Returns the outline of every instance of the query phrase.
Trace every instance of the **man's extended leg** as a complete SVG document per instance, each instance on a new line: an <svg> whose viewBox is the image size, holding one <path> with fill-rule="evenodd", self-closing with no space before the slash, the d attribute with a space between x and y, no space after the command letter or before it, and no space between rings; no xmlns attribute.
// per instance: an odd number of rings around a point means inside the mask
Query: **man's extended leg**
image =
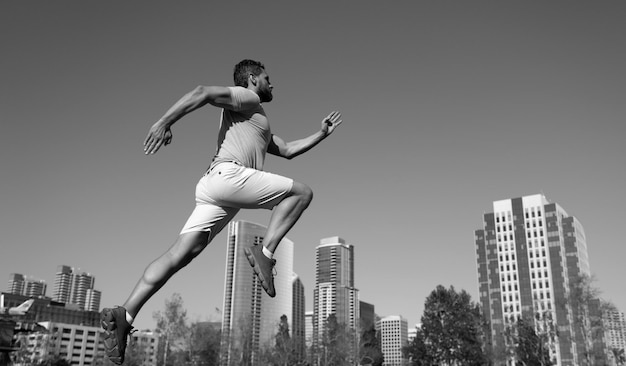
<svg viewBox="0 0 626 366"><path fill-rule="evenodd" d="M143 274L123 306L132 317L134 318L149 298L157 292L169 279L173 275L192 261L209 243L209 232L190 232L179 235L176 241L165 253L148 265Z"/></svg>
<svg viewBox="0 0 626 366"><path fill-rule="evenodd" d="M157 292L167 281L171 276L184 267L208 245L210 232L197 231L180 234L177 240L164 254L148 265L123 307L109 308L103 309L101 316L102 326L105 330L104 341L106 354L112 362L118 364L123 364L128 335L132 329L132 320L149 298Z"/></svg>
<svg viewBox="0 0 626 366"><path fill-rule="evenodd" d="M311 202L313 195L312 189L302 183L294 182L288 195L279 203L275 206L261 247L257 245L245 249L245 253L267 294L271 297L276 296L273 280L273 269L275 262L272 257L278 245L285 235L294 225Z"/></svg>

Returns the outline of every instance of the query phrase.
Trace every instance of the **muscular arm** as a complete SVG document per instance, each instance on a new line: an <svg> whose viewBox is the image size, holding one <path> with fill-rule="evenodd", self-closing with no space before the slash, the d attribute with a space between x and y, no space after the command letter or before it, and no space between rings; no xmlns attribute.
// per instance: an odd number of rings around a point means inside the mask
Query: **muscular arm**
<svg viewBox="0 0 626 366"><path fill-rule="evenodd" d="M333 132L336 127L342 123L340 112L333 112L322 120L322 126L321 130L305 138L289 142L285 142L279 137L273 134L267 151L271 154L289 159L291 159L306 152L315 146Z"/></svg>
<svg viewBox="0 0 626 366"><path fill-rule="evenodd" d="M151 128L144 142L144 150L146 154L154 154L161 146L168 145L172 139L171 126L187 114L208 104L223 108L228 108L232 106L232 100L230 92L227 87L217 86L199 86L185 95L170 108Z"/></svg>

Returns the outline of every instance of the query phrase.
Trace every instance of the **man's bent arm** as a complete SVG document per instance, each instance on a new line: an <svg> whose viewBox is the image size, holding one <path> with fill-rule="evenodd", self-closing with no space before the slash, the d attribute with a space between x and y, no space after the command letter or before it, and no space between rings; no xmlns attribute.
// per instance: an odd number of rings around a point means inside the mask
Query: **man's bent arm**
<svg viewBox="0 0 626 366"><path fill-rule="evenodd" d="M171 126L187 114L207 104L210 104L218 107L227 108L232 106L232 100L230 91L227 87L215 86L199 86L185 95L170 108L151 128L144 142L144 150L146 154L154 154L161 146L168 145L172 139Z"/></svg>
<svg viewBox="0 0 626 366"><path fill-rule="evenodd" d="M342 123L341 114L337 112L333 112L322 121L322 126L321 130L312 135L302 139L285 143L280 137L273 135L268 148L268 153L290 159L291 159L306 152L315 146L333 132L336 127Z"/></svg>
<svg viewBox="0 0 626 366"><path fill-rule="evenodd" d="M232 105L230 92L227 87L217 86L199 86L185 95L168 110L160 120L170 126L187 114L197 109L202 107L208 103L221 108L227 108Z"/></svg>

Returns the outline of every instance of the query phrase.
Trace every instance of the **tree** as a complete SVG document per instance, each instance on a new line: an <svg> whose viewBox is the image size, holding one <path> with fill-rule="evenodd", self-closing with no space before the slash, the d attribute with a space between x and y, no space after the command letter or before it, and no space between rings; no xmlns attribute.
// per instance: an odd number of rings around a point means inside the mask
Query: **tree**
<svg viewBox="0 0 626 366"><path fill-rule="evenodd" d="M278 331L275 337L275 348L274 346L275 364L282 366L294 365L296 362L294 349L292 340L290 336L290 332L288 323L288 319L286 315L282 315L279 322L278 327Z"/></svg>
<svg viewBox="0 0 626 366"><path fill-rule="evenodd" d="M438 363L435 359L435 350L431 348L427 341L423 328L419 327L416 330L416 337L406 346L402 350L404 358L409 360L410 365L417 366L428 366Z"/></svg>
<svg viewBox="0 0 626 366"><path fill-rule="evenodd" d="M526 366L534 365L541 366L551 366L552 364L550 357L548 338L548 333L543 333L537 334L532 321L528 321L523 319L519 319L515 326L512 343L515 344L515 353L518 364Z"/></svg>
<svg viewBox="0 0 626 366"><path fill-rule="evenodd" d="M180 354L186 351L181 349L184 343L184 335L188 332L187 319L187 311L183 308L184 303L180 294L174 293L170 299L165 301L165 307L164 311L158 311L153 313L153 317L157 324L157 331L165 336L163 365L177 365L181 364L181 358L186 358ZM171 356L175 356L176 360L167 360ZM172 348L176 349L178 352L172 354Z"/></svg>
<svg viewBox="0 0 626 366"><path fill-rule="evenodd" d="M424 313L421 318L422 327L418 330L416 338L405 350L405 356L409 358L414 365L424 365L432 363L454 365L482 365L487 362L482 345L482 332L481 319L478 305L473 303L469 294L463 290L458 293L452 286L448 290L440 284L427 298L425 302Z"/></svg>
<svg viewBox="0 0 626 366"><path fill-rule="evenodd" d="M221 331L219 329L215 329L210 323L202 322L196 322L191 324L189 334L189 352L191 360L194 365L203 366L217 365L219 362L219 358Z"/></svg>
<svg viewBox="0 0 626 366"><path fill-rule="evenodd" d="M622 365L626 364L626 357L625 350L620 348L612 348L611 351L617 365Z"/></svg>
<svg viewBox="0 0 626 366"><path fill-rule="evenodd" d="M573 318L573 323L574 333L580 350L579 353L585 365L593 365L597 363L606 363L606 349L603 343L605 331L605 326L602 315L615 310L615 306L609 302L600 299L601 290L593 284L596 280L594 276L580 275L570 283L570 300ZM563 306L566 304L559 304Z"/></svg>
<svg viewBox="0 0 626 366"><path fill-rule="evenodd" d="M379 335L376 330L374 324L370 324L367 328L362 331L360 342L359 359L364 359L365 357L369 357L372 366L382 366L384 359L381 349L381 344L379 339Z"/></svg>
<svg viewBox="0 0 626 366"><path fill-rule="evenodd" d="M320 366L337 366L350 365L354 357L351 354L352 334L348 332L347 327L343 324L338 323L335 314L331 314L325 322L325 326L322 338L321 346L322 346L320 357Z"/></svg>
<svg viewBox="0 0 626 366"><path fill-rule="evenodd" d="M139 344L131 340L128 344L125 355L124 366L141 366L144 364L146 357L146 347ZM113 364L109 360L109 364Z"/></svg>

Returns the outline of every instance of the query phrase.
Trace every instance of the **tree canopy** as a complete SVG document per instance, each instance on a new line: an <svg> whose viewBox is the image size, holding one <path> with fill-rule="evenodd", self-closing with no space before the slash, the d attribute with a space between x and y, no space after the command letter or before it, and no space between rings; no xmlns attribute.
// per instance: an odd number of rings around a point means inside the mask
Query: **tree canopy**
<svg viewBox="0 0 626 366"><path fill-rule="evenodd" d="M460 364L465 365L482 365L487 363L482 346L482 336L481 319L478 305L473 303L469 294L465 291L457 292L452 285L448 290L440 284L426 299L423 314L421 318L421 327L417 329L416 338L403 350L405 357L410 358L412 365L427 365L444 363L450 365Z"/></svg>

